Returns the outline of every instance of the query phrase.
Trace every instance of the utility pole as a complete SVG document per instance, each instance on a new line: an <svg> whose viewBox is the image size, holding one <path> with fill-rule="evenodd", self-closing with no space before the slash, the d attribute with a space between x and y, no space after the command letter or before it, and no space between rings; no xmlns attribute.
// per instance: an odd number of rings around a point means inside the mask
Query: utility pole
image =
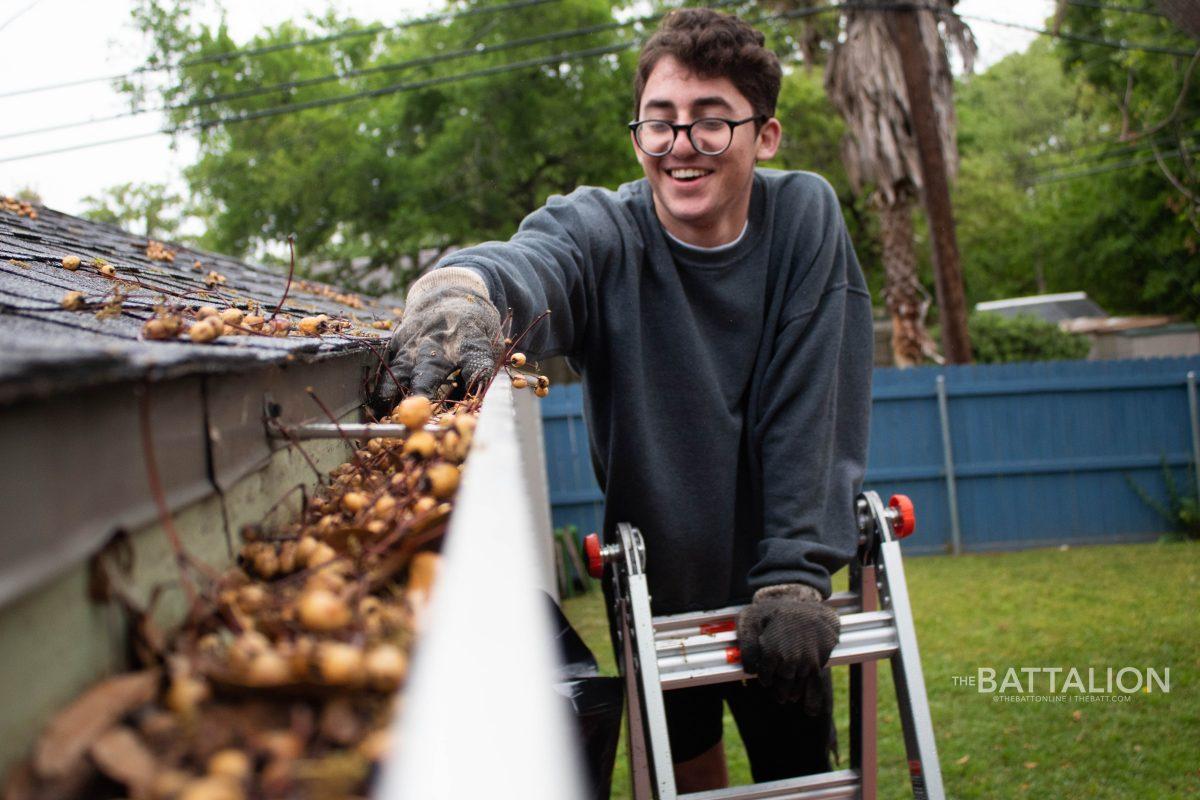
<svg viewBox="0 0 1200 800"><path fill-rule="evenodd" d="M929 225L933 244L932 252L936 283L936 295L940 313L944 355L948 363L970 363L972 359L971 345L967 329L964 290L947 174L938 121L933 102L928 54L921 40L916 9L886 10L888 25L900 56L922 174L922 199Z"/></svg>

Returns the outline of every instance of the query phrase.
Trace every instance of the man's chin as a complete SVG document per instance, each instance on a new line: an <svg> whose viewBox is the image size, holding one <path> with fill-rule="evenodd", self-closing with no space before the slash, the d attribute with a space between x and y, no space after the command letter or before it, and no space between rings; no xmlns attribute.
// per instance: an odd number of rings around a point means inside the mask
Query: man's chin
<svg viewBox="0 0 1200 800"><path fill-rule="evenodd" d="M668 198L658 198L669 217L679 223L694 227L705 225L713 216L713 209L709 203L683 202Z"/></svg>

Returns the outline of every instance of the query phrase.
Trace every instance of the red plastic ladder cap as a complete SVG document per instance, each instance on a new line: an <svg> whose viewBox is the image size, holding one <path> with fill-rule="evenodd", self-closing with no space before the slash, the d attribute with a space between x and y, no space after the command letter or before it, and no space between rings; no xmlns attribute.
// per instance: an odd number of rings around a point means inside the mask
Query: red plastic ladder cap
<svg viewBox="0 0 1200 800"><path fill-rule="evenodd" d="M914 532L916 525L914 505L908 495L896 494L889 499L889 506L898 512L898 518L894 526L895 535L899 539L905 538Z"/></svg>
<svg viewBox="0 0 1200 800"><path fill-rule="evenodd" d="M584 543L584 547L589 575L594 578L599 579L603 577L603 560L601 554L601 548L598 534L593 532L585 536Z"/></svg>

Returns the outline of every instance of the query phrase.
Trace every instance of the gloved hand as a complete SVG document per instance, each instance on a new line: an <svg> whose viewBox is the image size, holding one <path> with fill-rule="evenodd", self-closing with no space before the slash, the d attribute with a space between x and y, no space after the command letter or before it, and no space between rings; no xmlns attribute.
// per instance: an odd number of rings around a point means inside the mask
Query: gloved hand
<svg viewBox="0 0 1200 800"><path fill-rule="evenodd" d="M737 619L737 631L743 666L747 673L757 675L762 685L770 688L779 702L803 701L806 715L815 716L832 707L832 696L825 688L822 673L831 652L839 640L840 621L835 611L821 602L821 595L816 589L802 584L784 584L762 588L756 592L751 603L742 610Z"/></svg>
<svg viewBox="0 0 1200 800"><path fill-rule="evenodd" d="M392 338L389 348L390 372L384 370L375 393L374 403L377 408L389 408L402 386L408 385L414 394L435 398L440 386L454 370L461 369L461 382L467 386L490 378L500 351L500 314L490 300L486 285L481 276L469 268L449 267L433 270L417 280L410 288L402 321Z"/></svg>

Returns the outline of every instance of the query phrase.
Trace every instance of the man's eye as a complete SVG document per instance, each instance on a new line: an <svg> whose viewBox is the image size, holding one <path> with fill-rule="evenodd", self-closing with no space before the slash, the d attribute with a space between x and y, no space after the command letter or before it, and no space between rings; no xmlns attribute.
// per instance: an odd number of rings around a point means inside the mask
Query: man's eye
<svg viewBox="0 0 1200 800"><path fill-rule="evenodd" d="M705 132L718 132L725 128L725 124L723 120L715 118L708 118L697 121L696 127Z"/></svg>

